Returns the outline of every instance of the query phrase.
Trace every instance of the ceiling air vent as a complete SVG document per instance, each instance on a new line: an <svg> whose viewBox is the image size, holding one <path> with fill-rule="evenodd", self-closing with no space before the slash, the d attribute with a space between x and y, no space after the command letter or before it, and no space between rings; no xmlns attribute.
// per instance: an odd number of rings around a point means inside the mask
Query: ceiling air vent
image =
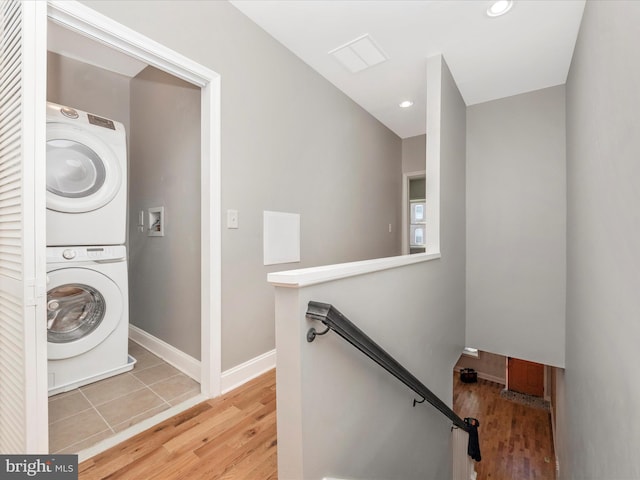
<svg viewBox="0 0 640 480"><path fill-rule="evenodd" d="M344 66L352 73L358 72L383 62L389 57L378 47L368 33L328 52L328 54L332 55Z"/></svg>

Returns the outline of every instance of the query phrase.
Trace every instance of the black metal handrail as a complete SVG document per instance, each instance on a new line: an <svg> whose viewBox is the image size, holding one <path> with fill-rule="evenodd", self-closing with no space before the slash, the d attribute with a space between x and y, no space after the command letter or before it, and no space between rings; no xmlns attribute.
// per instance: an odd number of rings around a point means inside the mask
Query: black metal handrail
<svg viewBox="0 0 640 480"><path fill-rule="evenodd" d="M469 432L470 426L404 367L334 307L330 304L310 301L306 315L307 319L321 321L327 328L323 332L318 332L312 327L307 334L307 341L312 342L316 336L326 334L329 330L333 331L393 375L422 398L420 401L414 400L414 404L421 403L426 400L453 422L455 426Z"/></svg>

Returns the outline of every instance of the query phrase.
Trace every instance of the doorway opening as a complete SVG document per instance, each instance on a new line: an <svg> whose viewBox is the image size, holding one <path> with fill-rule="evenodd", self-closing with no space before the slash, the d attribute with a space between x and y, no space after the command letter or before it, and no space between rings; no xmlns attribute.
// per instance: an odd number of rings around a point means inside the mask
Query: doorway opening
<svg viewBox="0 0 640 480"><path fill-rule="evenodd" d="M507 366L507 390L523 394L541 398L545 396L545 366L541 364L510 357L509 356Z"/></svg>
<svg viewBox="0 0 640 480"><path fill-rule="evenodd" d="M407 173L403 175L403 203L402 226L402 254L409 254L424 253L426 250L426 243L427 239L426 230L427 226L426 189L426 176L425 171Z"/></svg>
<svg viewBox="0 0 640 480"><path fill-rule="evenodd" d="M105 440L100 434L93 438L101 443L79 453L81 461L203 400L220 395L221 360L220 329L220 148L220 81L216 73L75 2L51 2L48 6L49 41L48 101L112 117L116 115L94 110L114 107L113 103L88 91L75 88L69 73L76 69L94 73L109 72L127 91L128 113L123 116L129 124L131 135L129 145L129 175L128 246L130 263L129 283L136 295L131 297L132 326L129 337L137 342L130 347L148 361L152 352L172 365L155 365L155 371L176 369L180 373L165 388L176 388L178 383L198 382L197 395L185 402L169 403L159 412L158 406L151 406L138 415L140 422L133 426L121 422L108 426L115 434ZM154 121L175 122L168 127L174 139L188 132L193 135L188 143L193 149L187 155L184 144L163 164L149 165L148 157L159 158L156 149L166 150L169 144L158 141L167 138ZM182 107L187 96L194 107L183 111L159 112L150 107L159 107L169 91L176 93ZM149 323L165 305L157 300L172 297L180 299L171 313L176 321L160 325ZM148 235L150 215L144 213L164 207L166 236ZM181 269L190 281L175 283L176 271ZM175 179L177 175L188 180L179 185L174 182L162 183L163 178ZM190 317L192 324L186 328L180 321L183 316ZM190 194L189 208L185 210L180 206ZM129 69L127 74L113 72L115 68ZM162 244L170 244L174 249L163 250ZM147 374L147 381L153 382L155 375ZM188 122L191 127L180 131ZM123 100L116 92L114 99ZM103 80L110 75L97 76Z"/></svg>

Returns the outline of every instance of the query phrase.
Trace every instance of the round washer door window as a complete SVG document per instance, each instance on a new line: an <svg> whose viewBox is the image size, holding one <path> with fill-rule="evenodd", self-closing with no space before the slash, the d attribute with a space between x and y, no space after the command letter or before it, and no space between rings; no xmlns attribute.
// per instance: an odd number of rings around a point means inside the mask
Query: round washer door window
<svg viewBox="0 0 640 480"><path fill-rule="evenodd" d="M47 338L50 343L66 343L78 340L90 334L98 327L104 318L106 310L106 303L101 293L93 287L82 284L64 284L47 291Z"/></svg>
<svg viewBox="0 0 640 480"><path fill-rule="evenodd" d="M62 359L82 354L94 348L107 338L120 322L123 310L123 298L122 293L116 284L106 276L96 271L82 268L64 268L48 272L49 281L47 296L47 321L48 359Z"/></svg>
<svg viewBox="0 0 640 480"><path fill-rule="evenodd" d="M111 148L99 138L75 126L63 124L49 123L47 127L46 162L47 208L65 213L79 213L93 211L106 205L113 199L121 187L122 177L119 161Z"/></svg>

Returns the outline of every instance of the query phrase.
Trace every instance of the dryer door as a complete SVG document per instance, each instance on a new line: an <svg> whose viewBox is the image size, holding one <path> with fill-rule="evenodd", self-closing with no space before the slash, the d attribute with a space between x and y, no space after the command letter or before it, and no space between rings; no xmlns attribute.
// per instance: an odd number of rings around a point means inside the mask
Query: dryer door
<svg viewBox="0 0 640 480"><path fill-rule="evenodd" d="M123 312L123 294L115 282L101 273L85 268L63 268L48 272L47 315L48 356L50 360L67 358L79 355L96 347L112 333L121 320Z"/></svg>
<svg viewBox="0 0 640 480"><path fill-rule="evenodd" d="M112 149L98 137L81 128L71 125L56 123L47 123L46 165L47 208L65 213L80 213L95 210L102 207L111 201L122 186L122 175L118 159Z"/></svg>

